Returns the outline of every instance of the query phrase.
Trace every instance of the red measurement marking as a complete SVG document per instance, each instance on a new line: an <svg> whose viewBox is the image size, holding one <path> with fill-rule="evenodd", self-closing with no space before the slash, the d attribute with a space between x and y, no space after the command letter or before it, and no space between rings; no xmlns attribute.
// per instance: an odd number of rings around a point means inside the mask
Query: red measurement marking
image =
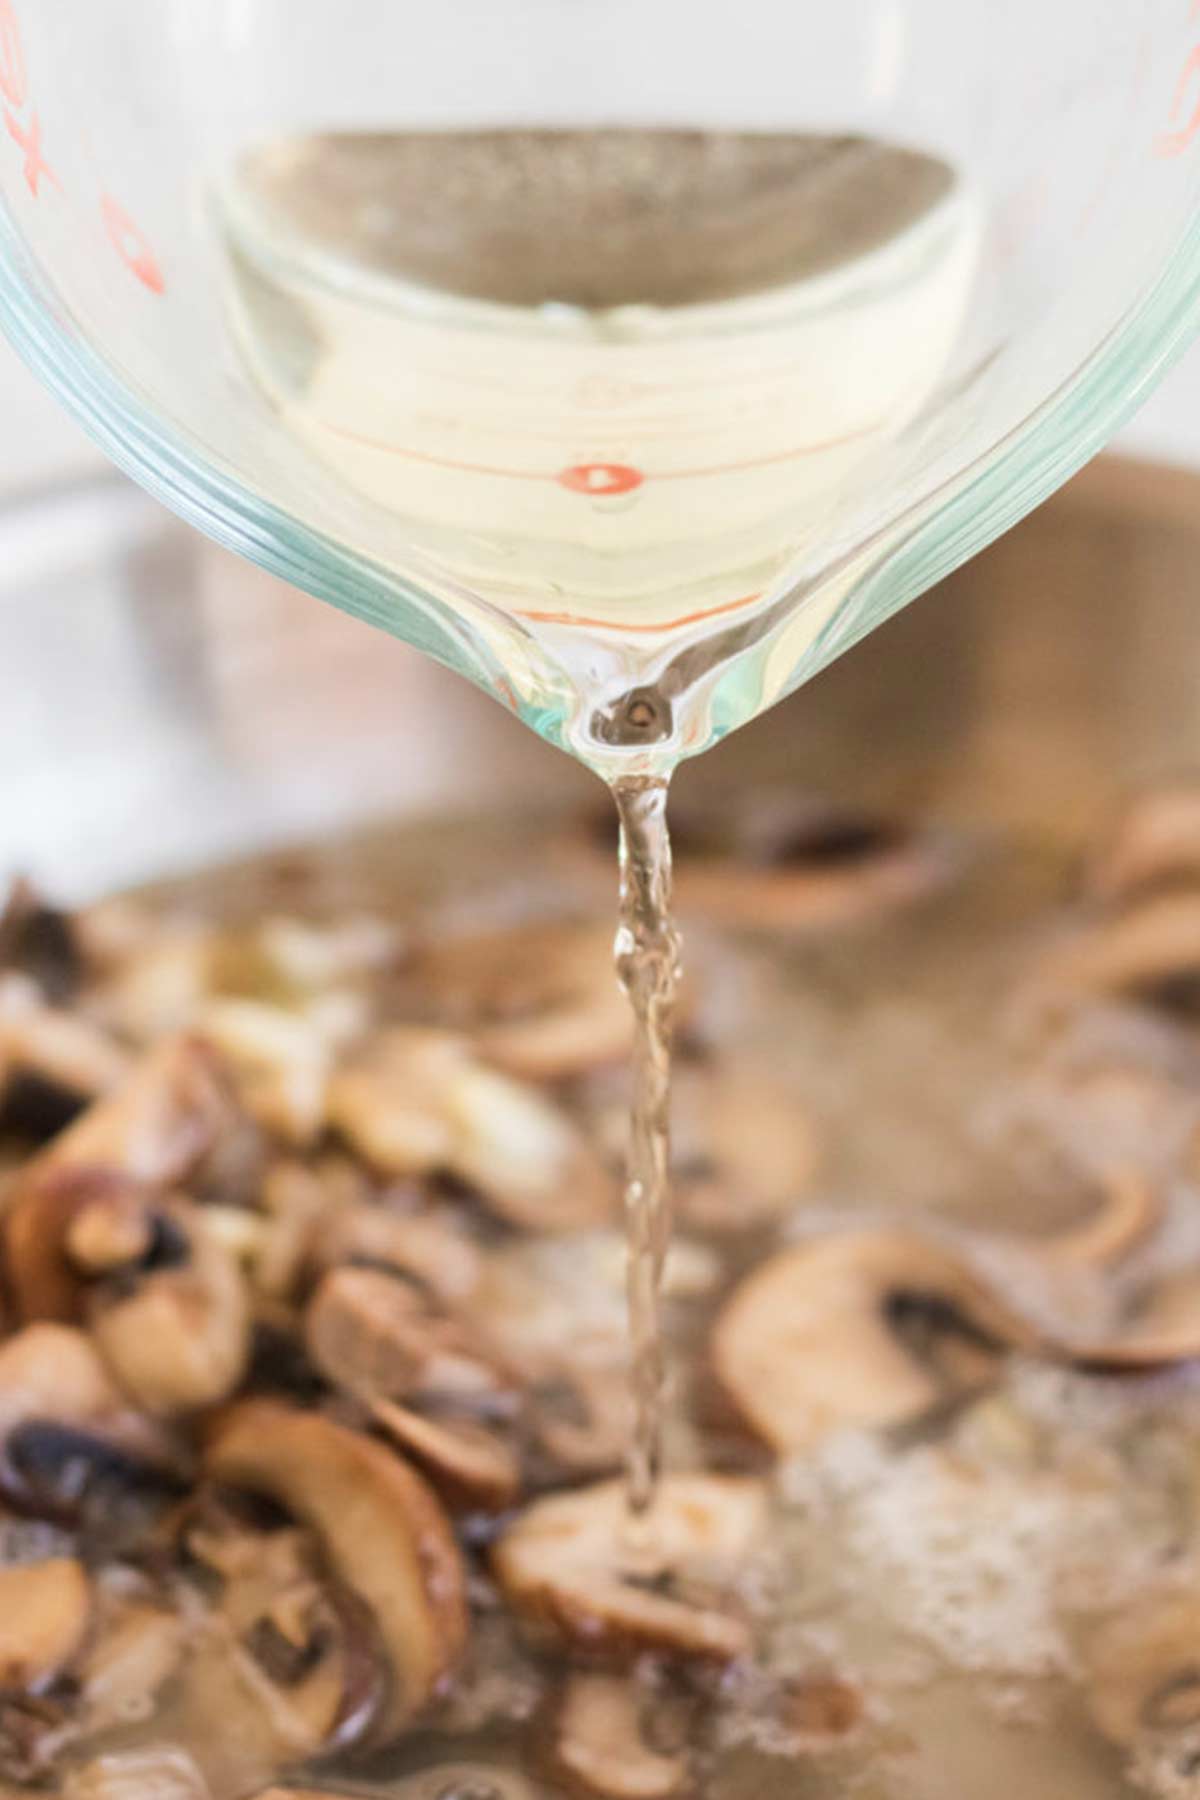
<svg viewBox="0 0 1200 1800"><path fill-rule="evenodd" d="M333 435L373 451L460 473L528 481L552 481L572 491L602 496L632 491L643 483L699 479L748 471L817 455L869 438L883 429L884 421L872 421L858 429L838 437L792 447L778 452L722 464L642 472L620 464L583 464L561 471L509 467L471 462L418 449L360 433L327 418L319 422Z"/></svg>
<svg viewBox="0 0 1200 1800"><path fill-rule="evenodd" d="M578 464L562 471L557 477L559 484L573 492L600 497L619 495L631 492L641 486L646 478L641 471L627 465L605 463Z"/></svg>
<svg viewBox="0 0 1200 1800"><path fill-rule="evenodd" d="M24 105L27 95L27 80L24 54L17 20L10 0L0 0L0 94L11 106L19 109Z"/></svg>
<svg viewBox="0 0 1200 1800"><path fill-rule="evenodd" d="M111 195L103 195L101 203L102 215L110 241L125 265L149 291L159 295L164 294L166 283L162 270L140 228L121 205Z"/></svg>
<svg viewBox="0 0 1200 1800"><path fill-rule="evenodd" d="M57 177L41 153L41 127L37 112L31 113L28 128L23 128L19 120L5 109L4 121L8 134L25 153L24 175L31 194L35 199L39 197L41 181L43 177L57 187L61 187Z"/></svg>
<svg viewBox="0 0 1200 1800"><path fill-rule="evenodd" d="M517 616L531 622L572 625L585 628L611 630L617 632L653 633L670 631L745 608L762 598L762 592L756 592L707 609L701 609L670 620L654 622L604 619L577 615L568 612L518 611Z"/></svg>
<svg viewBox="0 0 1200 1800"><path fill-rule="evenodd" d="M1164 159L1179 156L1187 150L1200 132L1200 44L1191 51L1182 68L1173 97L1169 118L1171 129L1159 135L1154 144L1155 155ZM1191 93L1191 112L1185 119L1184 114L1189 98Z"/></svg>

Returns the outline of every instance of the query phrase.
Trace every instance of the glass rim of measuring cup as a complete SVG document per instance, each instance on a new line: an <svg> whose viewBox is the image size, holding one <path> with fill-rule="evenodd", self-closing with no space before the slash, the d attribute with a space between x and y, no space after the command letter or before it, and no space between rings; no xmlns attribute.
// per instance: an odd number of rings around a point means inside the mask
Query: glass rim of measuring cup
<svg viewBox="0 0 1200 1800"><path fill-rule="evenodd" d="M79 330L65 322L65 311L0 199L0 326L26 364L63 404L111 461L168 508L226 548L362 621L382 627L506 701L517 716L549 741L569 749L571 695L543 688L533 700L517 695L484 641L437 595L362 552L337 543L281 507L138 395ZM858 578L774 698L794 690L890 616L1014 525L1094 456L1143 402L1200 332L1200 209L1196 211L1138 298L1060 384L999 442L971 459L888 527L894 549ZM707 748L752 715L732 676L714 692L714 734L695 748ZM785 577L773 597L786 600L790 583Z"/></svg>

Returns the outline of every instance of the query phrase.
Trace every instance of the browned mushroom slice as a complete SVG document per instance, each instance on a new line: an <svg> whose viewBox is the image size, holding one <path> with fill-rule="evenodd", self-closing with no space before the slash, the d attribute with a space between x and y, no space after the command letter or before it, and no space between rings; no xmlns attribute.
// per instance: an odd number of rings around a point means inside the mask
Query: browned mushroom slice
<svg viewBox="0 0 1200 1800"><path fill-rule="evenodd" d="M633 1418L626 1355L617 1362L591 1364L565 1361L534 1380L529 1393L531 1428L539 1446L557 1468L574 1476L608 1474L620 1468L627 1450Z"/></svg>
<svg viewBox="0 0 1200 1800"><path fill-rule="evenodd" d="M91 1584L83 1564L74 1557L59 1555L33 1561L0 1565L0 1689L38 1692L63 1669L81 1647L91 1616Z"/></svg>
<svg viewBox="0 0 1200 1800"><path fill-rule="evenodd" d="M74 1671L82 1730L88 1736L143 1722L153 1715L160 1695L179 1670L185 1655L187 1627L183 1613L170 1606L144 1582L134 1581L126 1570L100 1577L97 1610L86 1648Z"/></svg>
<svg viewBox="0 0 1200 1800"><path fill-rule="evenodd" d="M8 1443L21 1428L37 1421L96 1431L130 1447L151 1447L160 1442L155 1432L135 1416L88 1336L78 1329L50 1323L30 1325L0 1345L0 1444Z"/></svg>
<svg viewBox="0 0 1200 1800"><path fill-rule="evenodd" d="M516 1077L539 1081L562 1080L623 1059L631 1045L631 1018L613 971L610 927L542 922L476 936L450 938L431 943L414 958L413 977L440 1018L471 1033L483 1057Z"/></svg>
<svg viewBox="0 0 1200 1800"><path fill-rule="evenodd" d="M479 1287L485 1262L480 1245L449 1208L410 1214L392 1211L385 1201L344 1206L328 1205L321 1209L308 1236L305 1260L316 1273L351 1262L380 1266L408 1276L451 1307L468 1302Z"/></svg>
<svg viewBox="0 0 1200 1800"><path fill-rule="evenodd" d="M385 1446L320 1416L299 1413L267 1402L246 1402L234 1409L211 1443L206 1461L213 1479L269 1496L318 1533L328 1565L340 1581L369 1609L387 1657L391 1687L380 1709L377 1732L386 1737L402 1730L446 1682L465 1646L468 1625L463 1562L443 1511L423 1481Z"/></svg>
<svg viewBox="0 0 1200 1800"><path fill-rule="evenodd" d="M194 1741L219 1719L229 1740L229 1764L243 1786L250 1775L355 1742L370 1728L383 1698L383 1672L366 1604L345 1590L325 1567L317 1533L302 1527L257 1529L220 1513L202 1519L187 1535L187 1547L196 1562L205 1564L215 1586L205 1623L189 1655L181 1706L185 1741Z"/></svg>
<svg viewBox="0 0 1200 1800"><path fill-rule="evenodd" d="M943 847L888 818L833 809L819 801L789 796L777 801L768 801L741 815L723 853L707 849L701 837L690 855L684 842L675 866L678 902L728 924L780 930L806 930L853 924L932 893L945 882L950 865Z"/></svg>
<svg viewBox="0 0 1200 1800"><path fill-rule="evenodd" d="M1121 815L1092 859L1087 874L1088 889L1101 900L1123 902L1148 890L1200 879L1200 784L1192 782L1163 785L1137 796Z"/></svg>
<svg viewBox="0 0 1200 1800"><path fill-rule="evenodd" d="M347 1266L331 1271L319 1285L306 1313L306 1338L311 1359L328 1380L360 1398L401 1399L421 1392L465 1396L497 1396L511 1391L512 1383L495 1354L466 1324L442 1311L410 1282L385 1271Z"/></svg>
<svg viewBox="0 0 1200 1800"><path fill-rule="evenodd" d="M99 1100L20 1171L4 1218L3 1239L9 1285L19 1318L73 1319L78 1316L81 1297L79 1278L64 1256L64 1235L69 1223L101 1178L158 1188L182 1181L210 1149L230 1118L229 1103L210 1052L192 1039L175 1039L152 1051L127 1082L111 1095Z"/></svg>
<svg viewBox="0 0 1200 1800"><path fill-rule="evenodd" d="M495 1432L473 1422L452 1417L432 1417L386 1400L373 1400L369 1405L370 1416L383 1432L415 1461L448 1504L455 1510L502 1511L513 1503L520 1489L520 1466L514 1451Z"/></svg>
<svg viewBox="0 0 1200 1800"><path fill-rule="evenodd" d="M542 1788L512 1767L477 1760L432 1764L404 1777L390 1777L387 1786L388 1800L549 1800ZM352 1800L350 1794L324 1787L272 1786L253 1795L253 1800Z"/></svg>
<svg viewBox="0 0 1200 1800"><path fill-rule="evenodd" d="M95 1286L89 1307L89 1323L98 1347L124 1390L150 1415L167 1415L197 1410L228 1397L240 1382L250 1358L251 1318L248 1287L235 1258L206 1225L203 1210L180 1202L163 1202L154 1215L160 1233L147 1258L118 1277Z"/></svg>
<svg viewBox="0 0 1200 1800"><path fill-rule="evenodd" d="M1046 971L1053 982L1064 988L1133 999L1161 1008L1176 1016L1194 1017L1200 995L1200 891L1165 891L1152 894L1128 911L1095 924L1055 951Z"/></svg>
<svg viewBox="0 0 1200 1800"><path fill-rule="evenodd" d="M514 1610L533 1625L548 1628L592 1650L630 1657L647 1650L727 1663L748 1653L751 1632L732 1595L738 1575L765 1531L767 1498L761 1484L746 1478L682 1474L663 1480L652 1519L653 1565L642 1563L631 1549L624 1483L615 1481L537 1500L505 1531L492 1551L495 1576Z"/></svg>
<svg viewBox="0 0 1200 1800"><path fill-rule="evenodd" d="M497 1216L518 1228L547 1232L579 1230L611 1219L620 1195L615 1178L566 1114L538 1092L478 1063L465 1066L450 1091L449 1106L457 1137L448 1170L473 1188Z"/></svg>
<svg viewBox="0 0 1200 1800"><path fill-rule="evenodd" d="M110 1751L64 1772L60 1800L210 1800L210 1789L202 1773L191 1756L181 1748L169 1745L157 1745L129 1750Z"/></svg>
<svg viewBox="0 0 1200 1800"><path fill-rule="evenodd" d="M1136 1608L1102 1627L1084 1647L1088 1703L1097 1725L1107 1738L1122 1747L1134 1746L1142 1737L1194 1733L1200 1725L1200 1603L1192 1594L1176 1594Z"/></svg>
<svg viewBox="0 0 1200 1800"><path fill-rule="evenodd" d="M686 1224L701 1232L748 1231L778 1218L802 1196L811 1179L817 1156L814 1123L793 1094L783 1092L776 1080L750 1070L681 1069L674 1087L672 1135L679 1212Z"/></svg>
<svg viewBox="0 0 1200 1800"><path fill-rule="evenodd" d="M210 1000L196 1015L194 1026L197 1036L218 1052L231 1071L234 1086L243 1107L263 1129L286 1144L303 1148L311 1144L323 1128L332 1058L328 1036L305 1014L258 1000L232 997Z"/></svg>
<svg viewBox="0 0 1200 1800"><path fill-rule="evenodd" d="M367 1054L335 1075L329 1089L329 1119L368 1162L385 1173L410 1176L446 1171L475 1188L488 1207L511 1224L538 1230L573 1229L608 1217L618 1198L612 1176L563 1111L539 1091L477 1061L467 1040L442 1032L398 1027L378 1037Z"/></svg>
<svg viewBox="0 0 1200 1800"><path fill-rule="evenodd" d="M453 1034L398 1027L376 1036L368 1050L339 1069L329 1085L328 1120L369 1164L388 1175L421 1175L447 1166L454 1147L454 1127L446 1113L445 1094L470 1052L466 1042Z"/></svg>
<svg viewBox="0 0 1200 1800"><path fill-rule="evenodd" d="M0 1127L43 1141L61 1131L91 1101L119 1084L129 1070L129 1056L101 1029L83 1016L46 1006L32 980L13 974L0 977Z"/></svg>
<svg viewBox="0 0 1200 1800"><path fill-rule="evenodd" d="M575 1793L603 1800L670 1800L688 1787L692 1776L689 1759L684 1751L665 1752L651 1746L644 1733L643 1716L647 1698L629 1678L599 1673L581 1673L570 1676L555 1713L548 1761L551 1774Z"/></svg>
<svg viewBox="0 0 1200 1800"><path fill-rule="evenodd" d="M1117 1265L1151 1238L1163 1222L1164 1208L1162 1193L1135 1170L1124 1170L1114 1173L1106 1182L1099 1205L1081 1224L1059 1233L1037 1247L1056 1262L1079 1268L1106 1269Z"/></svg>
<svg viewBox="0 0 1200 1800"><path fill-rule="evenodd" d="M1200 1359L1200 1271L1186 1270L1155 1283L1119 1327L1104 1338L1071 1339L1066 1352L1074 1363L1097 1372L1135 1374Z"/></svg>
<svg viewBox="0 0 1200 1800"><path fill-rule="evenodd" d="M121 1177L101 1174L96 1177L65 1177L60 1189L66 1218L62 1241L63 1256L82 1278L96 1279L141 1262L153 1253L159 1226L145 1190Z"/></svg>
<svg viewBox="0 0 1200 1800"><path fill-rule="evenodd" d="M712 1358L718 1379L744 1419L780 1453L799 1452L838 1427L877 1428L917 1418L952 1396L989 1380L1006 1350L1037 1348L1038 1333L953 1251L913 1234L882 1228L852 1230L803 1242L770 1258L741 1283L719 1314L712 1337Z"/></svg>

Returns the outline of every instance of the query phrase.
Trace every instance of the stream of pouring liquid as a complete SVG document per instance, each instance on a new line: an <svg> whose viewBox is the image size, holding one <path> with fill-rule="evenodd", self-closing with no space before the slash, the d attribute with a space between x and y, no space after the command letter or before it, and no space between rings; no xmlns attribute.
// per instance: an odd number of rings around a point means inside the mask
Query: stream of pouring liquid
<svg viewBox="0 0 1200 1800"><path fill-rule="evenodd" d="M469 615L483 634L502 613L551 632L585 713L604 718L605 668L624 665L677 632L712 635L714 658L729 615L745 616L810 539L821 542L874 491L873 460L921 410L946 366L972 286L977 230L972 198L948 163L909 148L848 136L619 129L331 134L279 139L240 156L216 196L226 250L230 328L282 439L305 452L338 537L407 575L410 552L424 557L417 581L455 606L469 592L494 610ZM633 1429L629 1460L630 1515L646 1527L660 1465L665 1371L660 1316L662 1270L669 1242L669 1035L679 952L671 917L665 781L638 777L613 782L621 824L621 909L615 960L636 1019L627 1197ZM492 646L518 690L524 678L514 636L497 633Z"/></svg>
<svg viewBox="0 0 1200 1800"><path fill-rule="evenodd" d="M627 1460L627 1497L633 1520L644 1520L651 1511L662 1463L663 1415L667 1375L661 1313L663 1271L672 1231L669 1118L671 1029L679 974L680 941L671 912L671 855L666 813L668 784L656 779L630 779L613 786L620 822L620 912L615 947L616 972L633 1010L632 1090L626 1192L627 1282L633 1422Z"/></svg>

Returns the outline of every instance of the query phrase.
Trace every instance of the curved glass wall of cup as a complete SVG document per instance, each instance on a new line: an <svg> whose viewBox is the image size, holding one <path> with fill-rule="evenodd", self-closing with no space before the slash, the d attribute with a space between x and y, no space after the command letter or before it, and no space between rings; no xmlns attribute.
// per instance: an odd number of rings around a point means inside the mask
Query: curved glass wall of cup
<svg viewBox="0 0 1200 1800"><path fill-rule="evenodd" d="M985 4L983 0L845 0L837 9L789 0L613 0L585 8L570 0L363 0L336 17L314 0L107 0L0 0L0 309L17 345L124 467L203 529L302 586L400 635L487 687L545 736L598 762L666 768L770 704L1022 514L1093 452L1191 336L1200 307L1200 23L1185 0ZM633 464L647 389L674 353L661 332L589 343L586 362L571 361L570 405L538 452L541 419L525 405L540 372L502 306L453 316L453 372L498 385L487 455L446 456L436 348L418 319L399 357L375 358L370 431L350 464L289 423L271 359L249 341L229 178L247 152L313 133L581 129L615 124L660 130L858 135L917 148L953 172L952 191L917 252L939 275L941 300L876 337L877 299L897 291L895 259L872 262L840 321L746 419L709 408L698 468ZM333 317L271 290L270 354L319 367ZM668 697L670 732L631 750L596 728L647 689ZM865 430L873 403L886 403L887 430Z"/></svg>

